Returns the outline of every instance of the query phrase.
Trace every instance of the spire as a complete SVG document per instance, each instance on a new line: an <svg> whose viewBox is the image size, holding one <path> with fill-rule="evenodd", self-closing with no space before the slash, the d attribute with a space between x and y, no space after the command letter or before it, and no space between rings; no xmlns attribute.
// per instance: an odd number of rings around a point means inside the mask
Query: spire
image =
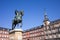
<svg viewBox="0 0 60 40"><path fill-rule="evenodd" d="M43 23L44 21L44 26L46 26L50 24L50 22L47 15L46 10L45 8L44 11L44 19Z"/></svg>
<svg viewBox="0 0 60 40"><path fill-rule="evenodd" d="M46 11L46 9L44 9L44 22L47 21L49 21Z"/></svg>

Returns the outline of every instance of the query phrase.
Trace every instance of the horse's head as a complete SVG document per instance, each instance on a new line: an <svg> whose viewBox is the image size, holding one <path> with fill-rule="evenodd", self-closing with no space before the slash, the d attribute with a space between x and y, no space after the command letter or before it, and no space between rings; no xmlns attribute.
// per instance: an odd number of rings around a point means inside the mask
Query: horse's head
<svg viewBox="0 0 60 40"><path fill-rule="evenodd" d="M15 11L15 15L17 15L18 11L16 9Z"/></svg>

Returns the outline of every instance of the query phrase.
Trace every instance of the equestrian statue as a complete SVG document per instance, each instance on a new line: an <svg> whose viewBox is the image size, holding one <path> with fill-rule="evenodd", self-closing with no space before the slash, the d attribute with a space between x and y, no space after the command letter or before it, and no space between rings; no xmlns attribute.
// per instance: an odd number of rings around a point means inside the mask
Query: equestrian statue
<svg viewBox="0 0 60 40"><path fill-rule="evenodd" d="M15 29L16 25L20 23L20 29L22 26L22 22L23 10L19 11L15 10L15 16L12 23L12 30Z"/></svg>

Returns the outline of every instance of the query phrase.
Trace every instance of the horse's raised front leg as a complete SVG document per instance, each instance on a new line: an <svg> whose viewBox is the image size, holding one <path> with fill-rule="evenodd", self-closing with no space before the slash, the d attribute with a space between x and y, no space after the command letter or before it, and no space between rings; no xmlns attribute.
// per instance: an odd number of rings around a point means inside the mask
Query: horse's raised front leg
<svg viewBox="0 0 60 40"><path fill-rule="evenodd" d="M14 29L16 25L14 23L12 26L12 31Z"/></svg>
<svg viewBox="0 0 60 40"><path fill-rule="evenodd" d="M20 24L20 28L22 28L22 21Z"/></svg>

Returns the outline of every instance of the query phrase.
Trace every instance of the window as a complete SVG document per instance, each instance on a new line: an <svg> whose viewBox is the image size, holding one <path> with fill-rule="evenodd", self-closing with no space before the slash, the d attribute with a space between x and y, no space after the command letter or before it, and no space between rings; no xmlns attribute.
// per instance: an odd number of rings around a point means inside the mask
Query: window
<svg viewBox="0 0 60 40"><path fill-rule="evenodd" d="M4 34L4 30L2 33Z"/></svg>
<svg viewBox="0 0 60 40"><path fill-rule="evenodd" d="M41 31L41 29L38 30Z"/></svg>
<svg viewBox="0 0 60 40"><path fill-rule="evenodd" d="M1 33L0 36L1 38Z"/></svg>
<svg viewBox="0 0 60 40"><path fill-rule="evenodd" d="M45 33L41 32L42 35Z"/></svg>
<svg viewBox="0 0 60 40"><path fill-rule="evenodd" d="M40 38L41 40L41 37Z"/></svg>
<svg viewBox="0 0 60 40"><path fill-rule="evenodd" d="M3 40L3 39L2 38L2 40Z"/></svg>
<svg viewBox="0 0 60 40"><path fill-rule="evenodd" d="M49 34L48 30L47 32L46 30L46 34Z"/></svg>
<svg viewBox="0 0 60 40"><path fill-rule="evenodd" d="M54 38L56 38L56 35L54 35Z"/></svg>
<svg viewBox="0 0 60 40"><path fill-rule="evenodd" d="M4 37L4 35L1 36Z"/></svg>
<svg viewBox="0 0 60 40"><path fill-rule="evenodd" d="M51 31L49 30L46 32L49 34L51 34Z"/></svg>
<svg viewBox="0 0 60 40"><path fill-rule="evenodd" d="M5 34L8 34L8 32L5 32Z"/></svg>
<svg viewBox="0 0 60 40"><path fill-rule="evenodd" d="M45 26L44 29L45 30L46 30Z"/></svg>
<svg viewBox="0 0 60 40"><path fill-rule="evenodd" d="M45 34L48 34L46 33L48 32L44 31Z"/></svg>
<svg viewBox="0 0 60 40"><path fill-rule="evenodd" d="M1 31L0 31L1 34L3 32Z"/></svg>
<svg viewBox="0 0 60 40"><path fill-rule="evenodd" d="M52 38L52 35L49 35L49 38Z"/></svg>
<svg viewBox="0 0 60 40"><path fill-rule="evenodd" d="M55 24L57 25L54 25L54 27L59 27L59 24Z"/></svg>
<svg viewBox="0 0 60 40"><path fill-rule="evenodd" d="M29 32L32 33L32 31Z"/></svg>
<svg viewBox="0 0 60 40"><path fill-rule="evenodd" d="M23 38L26 38L26 36L23 36Z"/></svg>
<svg viewBox="0 0 60 40"><path fill-rule="evenodd" d="M57 32L55 31L57 30L52 30L53 33Z"/></svg>
<svg viewBox="0 0 60 40"><path fill-rule="evenodd" d="M11 36L10 40L14 40L13 36L12 38Z"/></svg>
<svg viewBox="0 0 60 40"><path fill-rule="evenodd" d="M60 34L58 34L59 39L60 38Z"/></svg>
<svg viewBox="0 0 60 40"><path fill-rule="evenodd" d="M28 38L27 40L29 40Z"/></svg>
<svg viewBox="0 0 60 40"><path fill-rule="evenodd" d="M46 39L48 39L48 36L45 36Z"/></svg>
<svg viewBox="0 0 60 40"><path fill-rule="evenodd" d="M58 32L58 29L55 29L56 32Z"/></svg>
<svg viewBox="0 0 60 40"><path fill-rule="evenodd" d="M60 27L59 30L60 32Z"/></svg>

